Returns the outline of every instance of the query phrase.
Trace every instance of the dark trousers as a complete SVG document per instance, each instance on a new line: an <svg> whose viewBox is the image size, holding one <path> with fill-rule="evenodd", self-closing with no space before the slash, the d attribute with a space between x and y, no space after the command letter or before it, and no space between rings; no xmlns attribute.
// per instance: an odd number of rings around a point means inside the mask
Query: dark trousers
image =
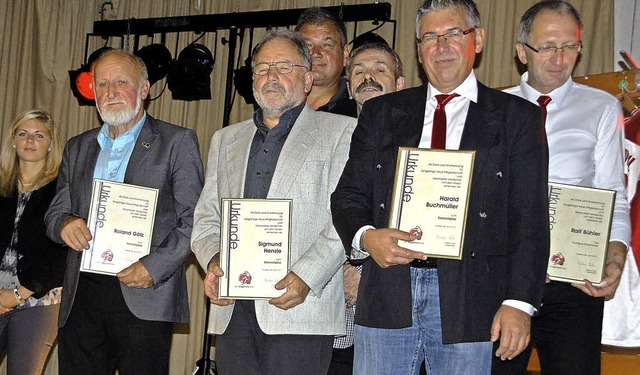
<svg viewBox="0 0 640 375"><path fill-rule="evenodd" d="M346 348L333 348L331 361L328 373L326 374L330 375L352 375L353 371L354 349L353 345Z"/></svg>
<svg viewBox="0 0 640 375"><path fill-rule="evenodd" d="M118 279L111 276L81 274L73 306L65 325L59 329L59 371L61 375L111 375L117 367L121 375L168 374L172 327L172 323L141 320L133 315L126 305L121 292Z"/></svg>
<svg viewBox="0 0 640 375"><path fill-rule="evenodd" d="M600 374L601 361L601 339L604 299L591 297L567 283L552 282L545 285L543 300L543 305L539 311L539 315L532 319L532 340L536 345L543 375L595 375ZM525 374L531 352L533 346L529 345L526 352L510 361L502 361L494 356L493 367L493 374Z"/></svg>
<svg viewBox="0 0 640 375"><path fill-rule="evenodd" d="M288 374L295 375L303 374L307 375L326 375L331 358L333 341L333 335L267 335L260 328L256 319L255 309L253 301L239 301L235 302L232 318L225 332L216 336L216 349L215 354L219 375L245 375L252 374L269 375L273 374L284 375Z"/></svg>

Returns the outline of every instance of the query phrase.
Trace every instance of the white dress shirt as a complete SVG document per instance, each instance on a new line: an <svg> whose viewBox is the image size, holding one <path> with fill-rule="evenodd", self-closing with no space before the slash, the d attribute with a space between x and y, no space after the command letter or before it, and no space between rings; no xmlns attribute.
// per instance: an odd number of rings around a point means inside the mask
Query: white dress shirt
<svg viewBox="0 0 640 375"><path fill-rule="evenodd" d="M629 246L631 231L628 203L626 197L624 166L625 157L624 144L624 120L621 107L617 99L603 91L576 83L570 78L563 85L545 95L549 95L552 99L547 108L546 130L549 154L549 181L559 183L613 190L617 191L615 202L610 241L619 241ZM504 91L521 97L535 104L539 96L543 95L528 84L528 73L523 73L520 84Z"/></svg>

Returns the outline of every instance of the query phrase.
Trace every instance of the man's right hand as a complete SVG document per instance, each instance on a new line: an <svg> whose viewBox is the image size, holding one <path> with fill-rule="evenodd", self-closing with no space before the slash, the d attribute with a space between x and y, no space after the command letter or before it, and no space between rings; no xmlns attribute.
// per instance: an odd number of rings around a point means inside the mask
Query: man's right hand
<svg viewBox="0 0 640 375"><path fill-rule="evenodd" d="M364 250L366 250L380 267L385 268L400 264L407 264L416 259L426 260L428 258L424 253L410 250L398 245L398 240L412 241L417 237L407 232L395 229L385 228L380 229L370 229L364 232L362 242L364 245Z"/></svg>
<svg viewBox="0 0 640 375"><path fill-rule="evenodd" d="M224 273L220 266L219 252L213 257L208 266L207 273L204 280L204 287L205 295L209 298L211 303L217 305L221 306L225 306L233 304L235 300L231 299L219 299L218 294L219 286L219 277L223 276Z"/></svg>
<svg viewBox="0 0 640 375"><path fill-rule="evenodd" d="M89 249L89 241L93 239L85 220L78 217L68 217L62 226L61 235L62 240L71 248L76 251L81 251Z"/></svg>

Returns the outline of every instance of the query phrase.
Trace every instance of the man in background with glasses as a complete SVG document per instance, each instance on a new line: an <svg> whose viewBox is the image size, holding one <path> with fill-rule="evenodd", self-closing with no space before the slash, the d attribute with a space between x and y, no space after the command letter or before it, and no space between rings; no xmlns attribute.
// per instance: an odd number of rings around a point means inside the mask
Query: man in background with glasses
<svg viewBox="0 0 640 375"><path fill-rule="evenodd" d="M540 305L548 254L548 220L545 158L538 133L540 110L525 100L488 88L477 81L473 68L476 55L483 50L485 32L475 3L469 0L426 0L419 9L416 24L417 45L419 60L428 78L429 84L368 99L364 104L352 139L349 159L331 201L334 224L351 258L363 260L354 330L355 352L354 374L417 374L423 358L429 374L490 374L493 354L508 359L515 358L528 344L531 312ZM398 240L412 241L416 235L388 227L397 155L399 146L455 150L475 150L476 154L470 189L462 260L428 258L424 253L408 250Z"/></svg>
<svg viewBox="0 0 640 375"><path fill-rule="evenodd" d="M543 374L600 374L602 320L604 301L613 297L620 281L630 237L629 209L625 193L623 116L618 100L605 92L572 82L571 75L581 49L582 24L579 13L572 5L562 1L545 1L532 6L521 18L516 48L519 59L529 70L522 75L520 85L506 90L546 109L546 121L541 124L541 135L547 138L549 161L549 182L616 190L616 198L604 278L599 287L587 281L583 284L572 284L546 280L542 306L532 321L532 338L537 348ZM510 364L496 360L494 364L497 373L524 373L531 350L530 346L526 353Z"/></svg>
<svg viewBox="0 0 640 375"><path fill-rule="evenodd" d="M315 111L305 103L313 81L309 50L304 40L296 33L286 30L271 30L254 49L252 65L254 95L259 106L252 119L227 127L215 133L211 141L205 185L195 210L192 248L202 267L206 270L205 291L212 304L209 332L216 335L216 360L220 374L306 374L325 375L329 367L334 335L345 335L345 319L342 270L345 257L344 250L331 221L329 200L348 156L349 143L356 119ZM292 199L290 268L288 274L274 285L282 294L275 298L256 300L240 300L220 299L218 295L218 280L223 274L219 259L220 241L220 198ZM237 279L239 275L228 275L230 279Z"/></svg>

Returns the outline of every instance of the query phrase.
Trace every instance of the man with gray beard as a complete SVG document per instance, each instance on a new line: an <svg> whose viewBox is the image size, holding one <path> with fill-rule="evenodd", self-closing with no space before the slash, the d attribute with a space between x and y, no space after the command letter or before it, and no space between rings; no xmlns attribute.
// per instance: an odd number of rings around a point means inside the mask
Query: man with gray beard
<svg viewBox="0 0 640 375"><path fill-rule="evenodd" d="M69 140L65 149L59 176L56 195L45 217L48 236L55 241L69 246L59 318L59 374L112 374L117 366L120 374L168 374L172 323L189 323L189 315L184 262L190 253L189 239L191 234L194 208L202 188L203 172L196 134L191 130L154 119L142 108L150 87L147 71L143 61L129 52L112 49L99 57L92 67L97 109L104 123L102 127L88 131ZM89 249L93 234L87 225L93 180L100 179L158 189L158 196L151 241L150 253L119 272L114 276L80 271L82 252Z"/></svg>
<svg viewBox="0 0 640 375"><path fill-rule="evenodd" d="M252 118L217 131L211 141L205 185L195 210L192 248L206 274L204 286L211 303L209 332L216 335L216 358L219 374L305 374L326 375L331 357L333 337L345 333L345 319L342 272L338 272L345 260L344 249L332 224L329 200L347 159L350 139L356 119L312 110L305 102L315 76L310 72L311 58L304 40L297 34L288 30L271 30L252 52L253 91L259 107ZM292 199L290 263L287 274L274 285L281 294L272 299L238 300L218 298L218 281L224 274L220 264L221 198ZM240 241L238 246L252 246ZM237 280L238 275L228 275Z"/></svg>

